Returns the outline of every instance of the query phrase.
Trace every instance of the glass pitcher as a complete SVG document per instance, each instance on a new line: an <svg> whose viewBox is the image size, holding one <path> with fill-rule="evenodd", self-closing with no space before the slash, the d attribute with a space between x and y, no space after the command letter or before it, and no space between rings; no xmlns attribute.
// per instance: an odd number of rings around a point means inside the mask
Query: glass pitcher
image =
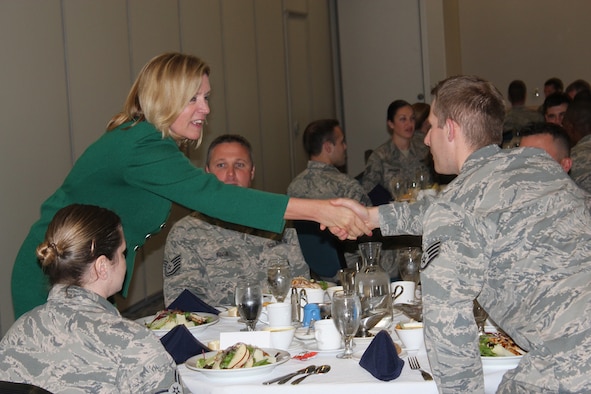
<svg viewBox="0 0 591 394"><path fill-rule="evenodd" d="M377 327L389 329L392 323L392 300L390 294L390 278L387 272L380 267L379 263L382 243L378 242L368 242L359 244L359 249L363 263L361 270L356 274L355 279L356 289L361 301L362 309L362 317L367 317L379 314L383 316L381 320L375 325Z"/></svg>

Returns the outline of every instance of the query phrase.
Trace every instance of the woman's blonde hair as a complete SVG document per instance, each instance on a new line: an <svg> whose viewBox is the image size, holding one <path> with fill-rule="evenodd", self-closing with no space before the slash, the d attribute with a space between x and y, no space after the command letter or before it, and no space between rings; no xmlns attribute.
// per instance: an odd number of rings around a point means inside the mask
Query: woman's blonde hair
<svg viewBox="0 0 591 394"><path fill-rule="evenodd" d="M158 130L162 132L163 138L171 136L170 127L199 89L204 75L209 75L210 71L209 66L203 61L195 56L179 53L165 53L151 59L142 69L132 87L125 102L122 112L114 116L107 125L107 131L111 131L122 124L131 121L135 124L144 120L154 125Z"/></svg>

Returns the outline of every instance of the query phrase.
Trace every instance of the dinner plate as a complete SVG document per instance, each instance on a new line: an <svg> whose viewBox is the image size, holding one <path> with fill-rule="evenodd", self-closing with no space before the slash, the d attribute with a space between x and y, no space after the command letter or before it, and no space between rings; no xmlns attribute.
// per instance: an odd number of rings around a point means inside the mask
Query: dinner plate
<svg viewBox="0 0 591 394"><path fill-rule="evenodd" d="M230 316L228 313L228 311L223 311L218 314L220 319L231 321L238 321L240 317L238 316Z"/></svg>
<svg viewBox="0 0 591 394"><path fill-rule="evenodd" d="M220 318L216 315L211 313L199 312L193 312L203 317L211 318L211 321L207 323L198 326L188 327L186 328L194 335L202 331L209 326L217 323ZM158 314L137 319L136 322L137 322L145 326L147 324L153 321ZM167 334L171 329L158 329L156 330L149 330L155 333L159 338Z"/></svg>
<svg viewBox="0 0 591 394"><path fill-rule="evenodd" d="M482 363L483 367L501 367L510 369L514 368L518 365L521 360L523 356L501 356L489 357L481 356Z"/></svg>
<svg viewBox="0 0 591 394"><path fill-rule="evenodd" d="M277 363L248 368L232 369L206 369L197 367L197 360L203 357L207 358L212 357L218 352L214 351L194 356L188 359L185 364L188 369L199 372L211 379L228 381L256 377L268 374L276 367L288 361L291 357L289 353L282 350L271 348L261 348L266 352L276 356Z"/></svg>

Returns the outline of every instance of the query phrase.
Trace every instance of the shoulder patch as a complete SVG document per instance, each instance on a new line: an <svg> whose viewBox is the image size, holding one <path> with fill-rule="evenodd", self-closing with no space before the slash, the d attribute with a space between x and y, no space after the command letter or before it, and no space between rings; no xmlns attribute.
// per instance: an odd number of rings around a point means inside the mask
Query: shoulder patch
<svg viewBox="0 0 591 394"><path fill-rule="evenodd" d="M441 241L436 241L432 243L423 251L421 261L421 270L424 270L439 254L439 253L441 246Z"/></svg>
<svg viewBox="0 0 591 394"><path fill-rule="evenodd" d="M166 277L170 277L174 275L178 272L181 267L181 258L180 254L173 258L169 261L164 260L164 274Z"/></svg>

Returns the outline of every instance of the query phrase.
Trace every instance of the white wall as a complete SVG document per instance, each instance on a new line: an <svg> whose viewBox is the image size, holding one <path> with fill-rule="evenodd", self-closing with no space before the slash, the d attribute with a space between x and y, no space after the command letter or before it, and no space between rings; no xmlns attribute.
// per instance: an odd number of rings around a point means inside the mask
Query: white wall
<svg viewBox="0 0 591 394"><path fill-rule="evenodd" d="M4 133L0 149L0 251L0 332L4 333L13 321L10 282L12 266L19 247L31 224L37 219L40 205L62 182L76 158L103 132L110 117L120 110L130 86L141 67L153 56L166 51L181 51L202 57L211 65L212 109L203 144L205 148L215 136L228 132L244 134L254 147L257 174L254 187L283 193L294 174L303 168L292 168L291 149L296 147L290 125L292 120L304 125L314 118L335 116L332 73L328 1L308 0L99 0L2 0L0 4L0 47L2 55L0 78L0 125ZM159 291L162 286L162 248L166 232L149 240L138 257L128 299L118 299L118 307L123 308ZM307 56L297 64L314 84L298 91L298 96L289 101L290 89L286 63L289 45L306 48ZM286 11L296 10L298 27L307 32L306 37L295 35L285 40ZM190 155L197 165L202 165L204 147ZM169 220L169 225L186 212L177 208ZM303 113L293 109L302 102L311 103ZM320 37L312 46L310 37Z"/></svg>

